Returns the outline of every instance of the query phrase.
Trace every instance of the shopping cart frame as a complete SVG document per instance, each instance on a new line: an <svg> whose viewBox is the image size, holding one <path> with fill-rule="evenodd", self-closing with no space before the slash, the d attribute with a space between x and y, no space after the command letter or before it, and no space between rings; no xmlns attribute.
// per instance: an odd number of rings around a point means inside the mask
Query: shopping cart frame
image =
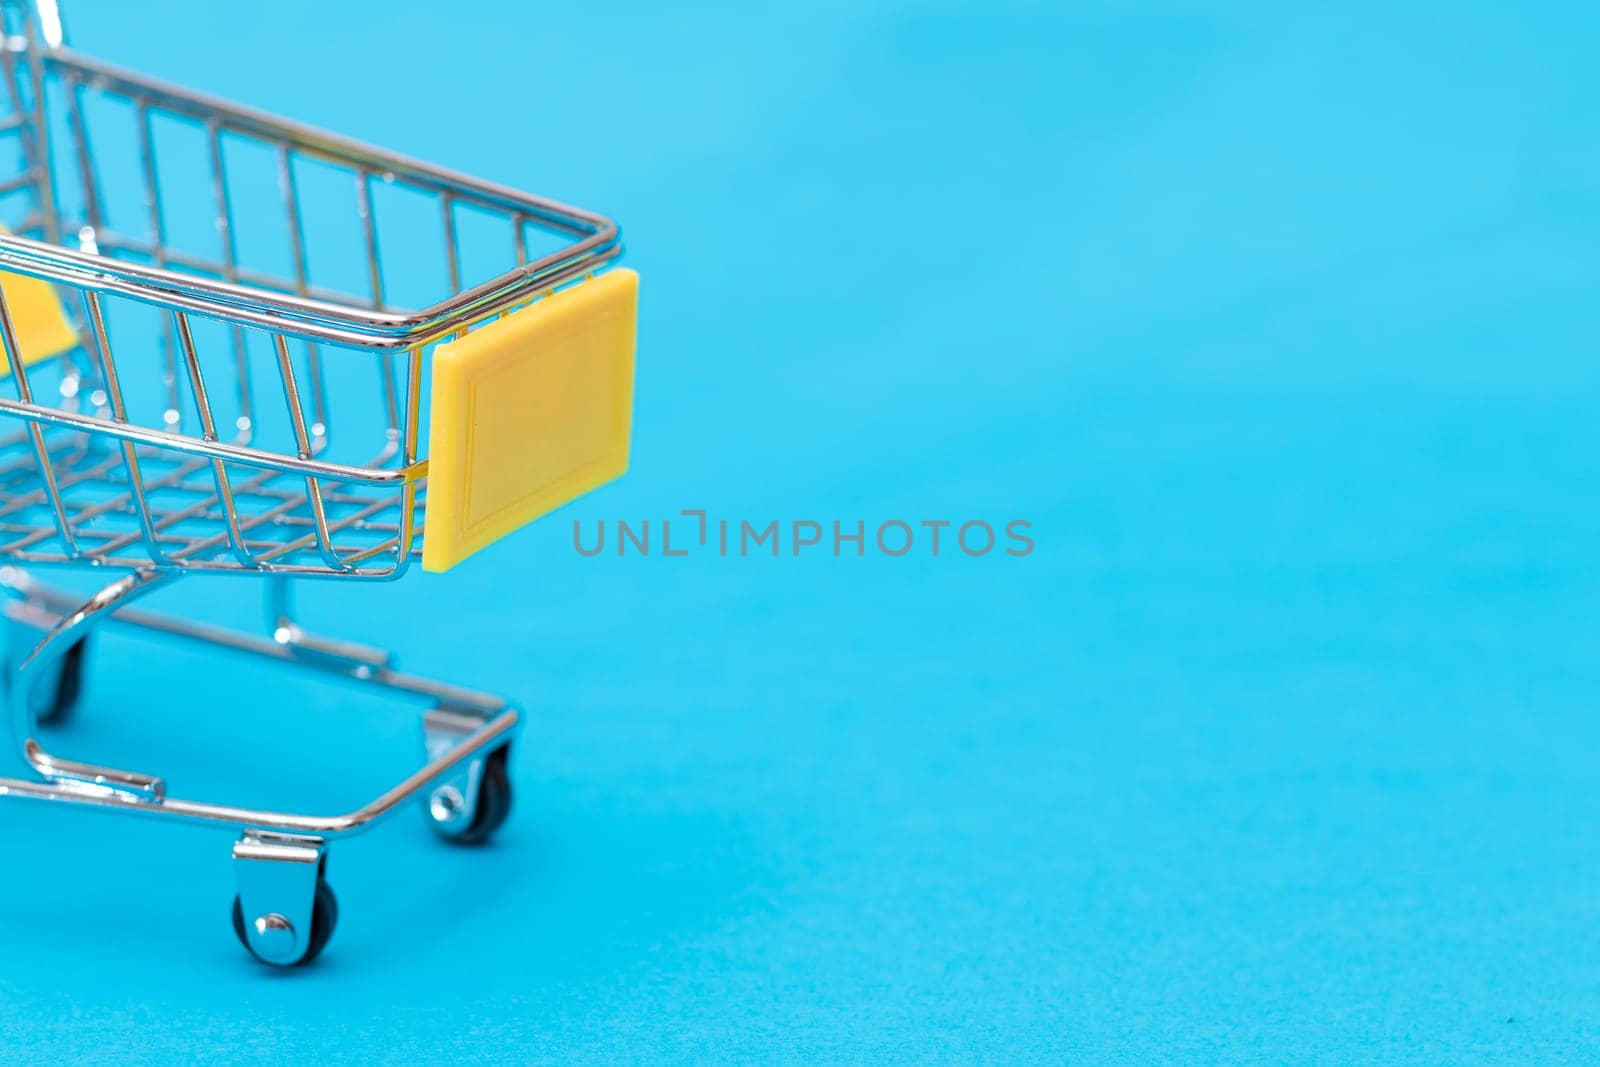
<svg viewBox="0 0 1600 1067"><path fill-rule="evenodd" d="M7 719L15 745L0 745L0 795L236 830L234 928L250 952L266 963L290 965L313 959L326 942L338 911L324 880L328 842L368 830L419 796L437 831L449 839L479 841L503 819L511 803L504 759L523 715L506 699L399 672L388 652L313 634L294 620L290 578L396 579L407 571L417 551L417 519L429 461L418 452L424 350L596 274L622 253L618 226L605 217L128 71L69 49L54 0L0 0L6 86L25 86L10 124L28 146L28 171L0 188L27 186L38 211L0 239L0 272L45 280L82 301L77 325L101 401L86 408L63 386L63 404L37 399L7 297L0 291L0 337L14 377L16 399L0 397L0 417L19 420L32 447L51 524L1 550L15 565L0 569L9 642ZM38 740L39 722L75 688L86 635L107 623L240 653L422 703L427 763L375 799L342 815L314 815L239 807L170 796L161 776L77 762L50 754ZM320 455L325 426L308 420L288 343L368 351L402 369L389 444L368 464L333 463ZM188 324L202 318L271 336L297 440L289 453L219 436ZM137 423L123 409L100 302L115 297L158 308L170 316L199 417L198 432ZM305 271L303 226L288 162L291 154L354 171L372 287L363 298L318 290ZM385 297L371 199L374 181L396 181L438 194L452 295L419 311L396 308ZM193 120L208 133L223 259L204 263L166 246L147 121L154 110ZM220 143L228 133L278 145L297 263L291 279L264 277L237 261ZM96 172L80 109L85 87L134 100L145 123L142 150L153 237L143 241L104 226L95 201ZM139 529L100 553L87 547L59 487L76 474L58 469L50 432L106 443L128 474L121 510L138 514ZM194 572L264 577L268 636L262 637L147 610L135 602ZM225 519L226 534L173 549L138 472L153 457L186 462L184 477L214 476L217 496L201 513ZM296 500L310 533L265 551L240 527L229 472L257 471L257 480L303 479L306 489ZM501 211L512 220L518 266L476 286L464 287L452 209L462 203ZM46 104L51 83L63 86L89 221L69 235L57 201ZM393 535L357 552L341 552L326 501L344 490L392 493ZM86 564L126 573L87 599L39 583L21 566ZM570 243L548 255L529 257L523 238L529 224L566 235Z"/></svg>

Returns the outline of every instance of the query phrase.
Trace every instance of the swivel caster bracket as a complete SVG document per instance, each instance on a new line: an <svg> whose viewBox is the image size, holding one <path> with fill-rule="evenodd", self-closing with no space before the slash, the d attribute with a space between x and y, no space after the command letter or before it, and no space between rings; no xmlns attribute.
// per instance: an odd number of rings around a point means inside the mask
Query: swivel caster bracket
<svg viewBox="0 0 1600 1067"><path fill-rule="evenodd" d="M326 842L319 838L247 832L236 841L232 850L239 892L233 909L236 932L247 949L260 961L277 966L291 966L309 961L319 953L331 934L337 908L329 915L331 892L323 878L327 852Z"/></svg>
<svg viewBox="0 0 1600 1067"><path fill-rule="evenodd" d="M424 812L433 829L446 840L460 844L478 844L487 840L509 815L511 804L511 788L507 770L508 742L464 761L429 787L423 799ZM437 706L423 715L424 741L429 762L441 759L485 726L484 716Z"/></svg>

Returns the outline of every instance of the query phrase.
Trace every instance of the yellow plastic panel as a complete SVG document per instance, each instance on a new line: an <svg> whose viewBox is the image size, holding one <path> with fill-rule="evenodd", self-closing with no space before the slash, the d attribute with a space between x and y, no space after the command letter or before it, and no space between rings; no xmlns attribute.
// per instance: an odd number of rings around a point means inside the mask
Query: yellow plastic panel
<svg viewBox="0 0 1600 1067"><path fill-rule="evenodd" d="M29 366L72 349L78 344L78 335L67 320L54 288L50 283L32 277L0 271L0 286L3 290L25 366ZM0 378L10 374L9 358L0 347Z"/></svg>
<svg viewBox="0 0 1600 1067"><path fill-rule="evenodd" d="M423 570L441 572L525 524L624 474L629 459L638 277L632 270L614 269L557 293L436 349L433 359L429 461L423 555Z"/></svg>

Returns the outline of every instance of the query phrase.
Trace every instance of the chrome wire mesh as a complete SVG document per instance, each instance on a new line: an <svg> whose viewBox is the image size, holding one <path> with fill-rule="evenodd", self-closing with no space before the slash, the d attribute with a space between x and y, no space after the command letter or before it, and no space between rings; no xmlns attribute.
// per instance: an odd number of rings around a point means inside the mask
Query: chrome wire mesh
<svg viewBox="0 0 1600 1067"><path fill-rule="evenodd" d="M0 236L0 269L53 281L80 343L66 354L26 366L12 313L0 293L0 337L14 372L0 382L0 416L19 428L0 436L0 555L28 563L378 578L396 577L420 550L426 470L424 396L430 347L594 269L621 249L609 220L135 75L72 51L34 18L32 5L0 0L0 216L12 233ZM280 252L271 256L247 247L250 231L277 234ZM490 254L473 250L462 231L488 226ZM169 146L181 141L190 149L180 160ZM206 225L184 227L199 211ZM464 289L477 273L491 280Z"/></svg>
<svg viewBox="0 0 1600 1067"><path fill-rule="evenodd" d="M325 570L318 526L302 476L264 470L227 482L230 503L224 504L208 459L137 446L132 465L120 448L106 446L90 434L53 429L44 434L56 483L64 501L73 548L65 548L28 434L15 432L0 441L0 555L31 564L73 562L143 569L157 563L188 570L240 570L242 553L252 568L298 574L302 568ZM392 559L403 532L399 494L323 482L319 499L332 554L346 567L363 567L372 559ZM143 486L137 490L129 470L137 470ZM422 501L419 494L413 526L420 520Z"/></svg>

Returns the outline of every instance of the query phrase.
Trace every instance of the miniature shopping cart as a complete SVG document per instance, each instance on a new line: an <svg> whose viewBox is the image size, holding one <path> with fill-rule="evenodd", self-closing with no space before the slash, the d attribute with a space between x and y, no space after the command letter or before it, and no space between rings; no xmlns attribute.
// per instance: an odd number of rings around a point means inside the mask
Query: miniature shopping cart
<svg viewBox="0 0 1600 1067"><path fill-rule="evenodd" d="M511 798L505 762L520 715L509 701L399 672L386 652L304 631L291 612L291 579L395 580L414 563L440 572L537 517L624 472L628 458L637 277L612 265L622 248L611 220L198 94L96 61L67 48L55 0L1 0L3 87L0 96L0 468L0 576L7 628L6 699L15 756L0 772L0 794L232 828L238 887L232 917L239 940L261 961L286 966L314 959L332 935L338 908L325 879L328 841L365 830L416 799L437 832L457 842L483 841L506 818ZM421 703L427 763L380 796L348 814L315 815L244 808L169 796L161 777L64 759L42 747L39 724L63 716L79 696L90 631L104 621L298 667ZM261 637L154 611L135 601L192 573L264 578L267 630ZM47 564L99 570L109 583L87 599L37 583L24 569Z"/></svg>

